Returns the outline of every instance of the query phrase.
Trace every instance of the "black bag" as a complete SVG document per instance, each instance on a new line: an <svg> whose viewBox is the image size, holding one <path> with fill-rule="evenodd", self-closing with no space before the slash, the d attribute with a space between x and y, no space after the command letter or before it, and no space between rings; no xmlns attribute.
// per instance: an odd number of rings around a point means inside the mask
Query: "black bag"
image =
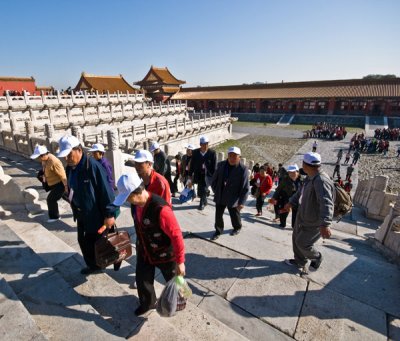
<svg viewBox="0 0 400 341"><path fill-rule="evenodd" d="M129 234L125 231L119 232L115 225L110 232L107 228L100 239L96 241L95 246L95 253L96 265L101 268L105 268L112 264L120 264L124 260L128 259L132 254L132 247Z"/></svg>

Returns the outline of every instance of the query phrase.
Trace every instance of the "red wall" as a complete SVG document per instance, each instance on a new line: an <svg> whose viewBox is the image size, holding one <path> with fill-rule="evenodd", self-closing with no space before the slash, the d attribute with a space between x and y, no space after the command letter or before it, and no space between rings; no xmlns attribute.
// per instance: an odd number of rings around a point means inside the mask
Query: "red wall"
<svg viewBox="0 0 400 341"><path fill-rule="evenodd" d="M0 96L2 96L4 91L7 90L12 90L21 92L21 95L23 90L30 92L31 95L35 94L36 90L36 86L34 81L10 81L0 80Z"/></svg>

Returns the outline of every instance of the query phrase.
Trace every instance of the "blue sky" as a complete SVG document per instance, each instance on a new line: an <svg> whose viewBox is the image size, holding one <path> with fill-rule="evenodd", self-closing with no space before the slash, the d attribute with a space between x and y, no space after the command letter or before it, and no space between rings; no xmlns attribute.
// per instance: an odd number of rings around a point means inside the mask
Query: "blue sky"
<svg viewBox="0 0 400 341"><path fill-rule="evenodd" d="M155 1L101 0L39 1L11 0L1 2L0 21L0 76L35 76L37 85L52 85L59 89L77 85L82 70L94 74L109 75L122 74L130 82L142 80L151 65L168 67L177 78L186 80L188 86L226 85L257 82L304 81L312 80L360 78L370 73L393 74L400 76L400 1L394 0L218 0L173 0Z"/></svg>

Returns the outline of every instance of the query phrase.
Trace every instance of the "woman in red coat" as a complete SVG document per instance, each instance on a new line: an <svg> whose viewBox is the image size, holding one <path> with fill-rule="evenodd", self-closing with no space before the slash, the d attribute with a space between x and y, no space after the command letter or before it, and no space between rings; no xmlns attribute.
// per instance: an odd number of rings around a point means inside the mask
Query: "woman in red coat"
<svg viewBox="0 0 400 341"><path fill-rule="evenodd" d="M255 194L256 200L256 206L257 212L256 216L261 216L262 214L262 207L264 203L266 197L269 193L272 187L272 180L271 176L266 173L266 170L264 166L261 166L260 169L259 173L255 175L254 180L254 185L256 188Z"/></svg>

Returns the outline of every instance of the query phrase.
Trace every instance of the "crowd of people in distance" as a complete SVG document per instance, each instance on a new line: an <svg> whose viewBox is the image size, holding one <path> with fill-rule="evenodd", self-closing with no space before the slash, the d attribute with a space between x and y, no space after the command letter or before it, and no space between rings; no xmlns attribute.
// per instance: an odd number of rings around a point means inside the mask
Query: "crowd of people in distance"
<svg viewBox="0 0 400 341"><path fill-rule="evenodd" d="M335 140L341 140L345 138L347 134L346 128L343 126L331 123L325 122L317 122L312 126L311 130L307 130L304 134L304 138L314 138Z"/></svg>
<svg viewBox="0 0 400 341"><path fill-rule="evenodd" d="M389 128L379 129L379 128L374 131L374 138L378 140L382 140L399 141L400 137L400 128Z"/></svg>
<svg viewBox="0 0 400 341"><path fill-rule="evenodd" d="M363 133L359 134L355 133L350 142L349 151L353 150L362 153L369 153L367 154L376 153L382 154L385 156L387 155L389 150L390 144L389 140L380 139L374 138L376 137L370 138L366 138Z"/></svg>

